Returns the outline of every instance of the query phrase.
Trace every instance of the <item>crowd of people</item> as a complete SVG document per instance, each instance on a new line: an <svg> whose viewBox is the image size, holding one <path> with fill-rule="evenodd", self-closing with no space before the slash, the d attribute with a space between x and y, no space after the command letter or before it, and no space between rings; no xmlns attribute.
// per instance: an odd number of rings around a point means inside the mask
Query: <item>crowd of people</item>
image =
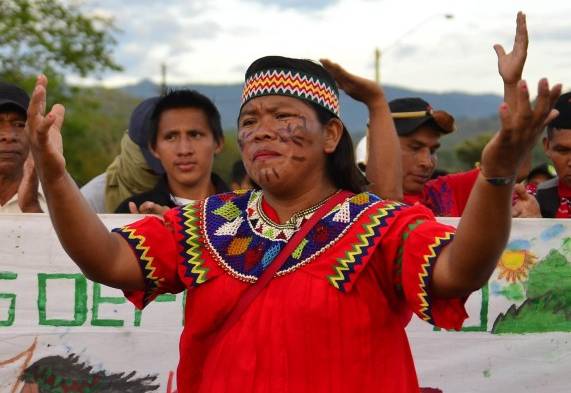
<svg viewBox="0 0 571 393"><path fill-rule="evenodd" d="M40 75L31 97L14 85L0 84L0 212L48 212L64 249L89 279L123 290L126 297L141 309L161 293L188 291L177 381L179 392L354 391L418 392L418 383L404 328L412 314L445 329L459 329L467 316L463 306L467 297L487 282L508 239L512 217L571 217L571 93L561 95L561 85L550 86L545 78L538 82L538 96L532 104L527 83L522 78L528 43L525 15L519 12L513 49L509 54L496 45L499 72L504 86L504 102L498 110L501 128L483 150L479 166L470 171L433 178L440 139L456 130L453 116L416 96L387 101L381 85L350 73L331 61L316 62L270 55L254 61L246 71L237 132L242 161L234 164L232 190L212 170L214 157L225 145L219 111L210 99L196 91L178 90L142 101L133 112L119 152L107 170L79 190L65 168L61 136L65 110L58 104L46 113L47 79ZM356 157L350 134L340 117L339 88L368 107L369 119L364 157ZM147 213L146 218L109 232L95 213ZM557 176L540 168L531 172L531 150L547 127L544 148ZM435 216L461 216L457 229L436 222Z"/></svg>

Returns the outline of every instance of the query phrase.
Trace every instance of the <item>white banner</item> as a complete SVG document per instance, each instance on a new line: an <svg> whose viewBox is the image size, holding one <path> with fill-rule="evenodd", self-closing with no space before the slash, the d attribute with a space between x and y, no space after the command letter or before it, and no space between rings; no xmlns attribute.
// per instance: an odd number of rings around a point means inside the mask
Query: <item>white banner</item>
<svg viewBox="0 0 571 393"><path fill-rule="evenodd" d="M125 300L120 291L93 283L84 277L63 251L46 215L0 216L0 393L21 393L27 383L48 386L55 392L94 391L106 381L114 381L114 391L175 393L176 389L176 367L178 360L178 340L182 329L184 294L162 296L141 313ZM416 318L407 328L421 385L426 392L560 392L567 391L571 364L571 266L571 220L515 220L510 242L488 285L470 297L467 306L470 316L461 332L438 331ZM101 218L110 229L132 221L135 216L105 215Z"/></svg>

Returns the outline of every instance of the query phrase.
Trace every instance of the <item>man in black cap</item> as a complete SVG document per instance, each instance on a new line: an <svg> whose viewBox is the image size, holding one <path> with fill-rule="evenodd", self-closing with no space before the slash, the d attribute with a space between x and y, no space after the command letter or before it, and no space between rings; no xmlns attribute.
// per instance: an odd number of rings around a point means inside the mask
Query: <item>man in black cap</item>
<svg viewBox="0 0 571 393"><path fill-rule="evenodd" d="M558 176L541 184L537 188L536 197L541 209L541 215L546 218L571 218L571 92L568 93L561 95L555 105L555 109L559 111L559 116L549 123L547 127L547 135L543 139L544 150L546 154L552 162Z"/></svg>
<svg viewBox="0 0 571 393"><path fill-rule="evenodd" d="M29 153L29 142L24 130L26 119L26 113L29 102L29 97L25 91L12 84L0 82L0 213L42 212L46 207L43 195L38 190L38 183L31 158L27 161Z"/></svg>
<svg viewBox="0 0 571 393"><path fill-rule="evenodd" d="M437 163L436 152L440 145L439 140L441 136L454 131L454 118L446 112L433 110L427 102L419 98L404 98L395 100L389 103L399 139L402 157L402 165L404 201L410 204L420 202L431 209L438 216L461 216L468 203L468 199L481 171L477 168L464 172L451 174L430 180ZM527 55L528 37L525 13L518 12L516 23L516 32L512 51L508 53L498 44L494 45L498 60L498 71L502 79L504 88L504 102L511 108L517 108L517 86L520 82ZM513 212L518 217L527 217L535 214L535 206L523 204L522 191L516 186L515 191L520 198ZM500 184L512 182L526 177L529 172L532 157L528 154L514 178L497 180ZM387 160L381 157L373 168L366 167L373 179L381 180L387 172ZM373 157L369 151L368 157Z"/></svg>
<svg viewBox="0 0 571 393"><path fill-rule="evenodd" d="M389 104L400 143L402 160L403 187L405 202L412 204L419 200L426 184L431 178L437 164L436 152L440 145L440 137L454 131L454 118L445 111L433 110L429 103L418 97L394 99Z"/></svg>

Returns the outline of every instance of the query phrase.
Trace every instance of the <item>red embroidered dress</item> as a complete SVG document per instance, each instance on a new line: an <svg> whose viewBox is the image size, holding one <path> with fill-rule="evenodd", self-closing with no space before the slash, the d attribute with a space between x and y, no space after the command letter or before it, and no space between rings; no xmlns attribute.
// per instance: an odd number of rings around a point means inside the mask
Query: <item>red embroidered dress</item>
<svg viewBox="0 0 571 393"><path fill-rule="evenodd" d="M435 222L429 210L421 206L408 207L400 203L385 201L367 193L355 195L333 209L307 235L274 278L224 337L209 338L237 301L242 291L255 281L313 209L297 215L285 225L274 224L269 217L276 216L270 207L262 202L262 191L218 195L167 212L164 223L157 218L149 217L116 230L127 240L140 261L145 276L146 290L126 294L136 306L143 307L160 293L188 290L185 318L186 322L180 341L180 359L177 378L179 392L418 392L418 384L404 327L414 312L423 319L444 328L459 329L466 316L462 300L440 300L430 296L429 284L433 267L439 252L452 238L454 229Z"/></svg>

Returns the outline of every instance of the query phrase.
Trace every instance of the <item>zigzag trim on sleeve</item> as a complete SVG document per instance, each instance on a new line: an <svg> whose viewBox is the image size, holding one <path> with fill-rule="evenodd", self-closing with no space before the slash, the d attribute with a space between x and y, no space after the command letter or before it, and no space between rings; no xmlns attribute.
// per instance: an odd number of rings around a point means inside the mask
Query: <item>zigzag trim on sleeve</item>
<svg viewBox="0 0 571 393"><path fill-rule="evenodd" d="M200 216L203 202L194 202L187 205L180 209L180 216L182 220L182 228L181 232L184 239L185 245L181 254L183 258L186 269L185 276L193 278L193 285L196 286L207 281L209 269L205 266L205 262L201 255L202 249L201 243L200 222Z"/></svg>
<svg viewBox="0 0 571 393"><path fill-rule="evenodd" d="M145 305L149 303L158 291L164 279L156 276L156 268L154 265L154 258L149 253L149 246L145 245L146 241L145 236L136 233L136 230L127 226L123 226L125 227L113 229L112 231L119 234L128 242L135 253L142 269L145 283L145 294L143 300Z"/></svg>
<svg viewBox="0 0 571 393"><path fill-rule="evenodd" d="M423 262L420 266L420 272L418 273L419 285L420 290L417 296L419 301L419 310L418 314L420 318L434 325L434 321L432 315L432 306L430 302L428 291L433 268L437 258L443 248L454 238L454 232L445 232L443 236L437 236L432 244L428 246L428 249L426 253L423 257Z"/></svg>

